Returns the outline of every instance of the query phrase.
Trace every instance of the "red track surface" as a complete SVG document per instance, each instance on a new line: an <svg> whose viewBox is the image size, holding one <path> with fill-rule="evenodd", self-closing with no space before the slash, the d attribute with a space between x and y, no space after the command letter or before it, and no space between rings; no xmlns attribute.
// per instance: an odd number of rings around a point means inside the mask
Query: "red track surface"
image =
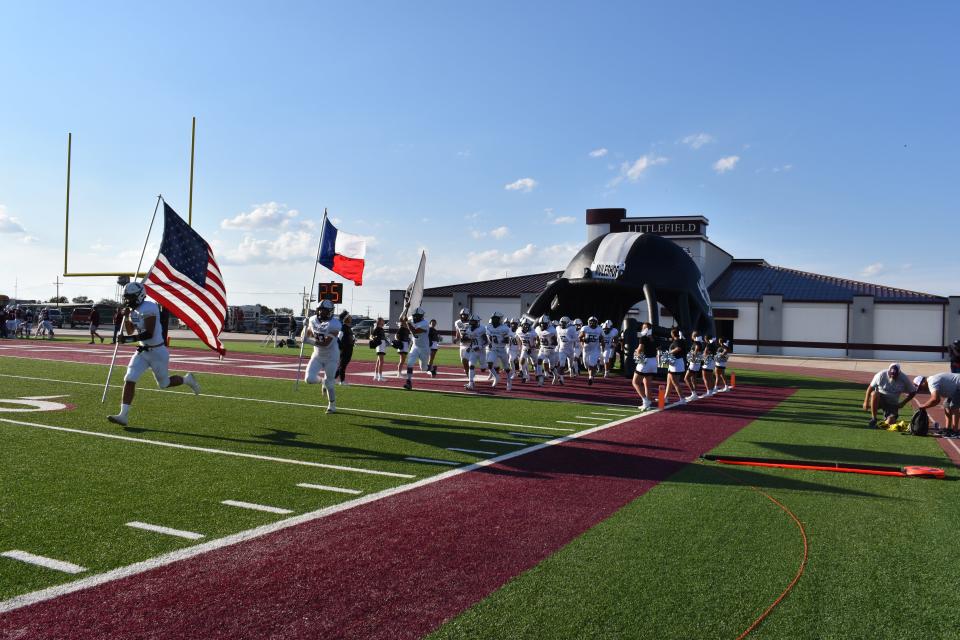
<svg viewBox="0 0 960 640"><path fill-rule="evenodd" d="M584 377L569 379L564 386L547 384L537 388L535 381L523 384L518 381L511 392L505 391L503 381L498 388L492 389L486 381L486 374L477 374L477 394L546 399L579 402L597 402L628 405L634 407L638 404L637 395L626 379L619 377L597 381L595 385L588 386ZM296 378L297 360L291 357L241 353L230 354L221 362L211 351L195 349L171 349L170 372L183 371L288 379L292 381ZM0 356L6 356L107 365L112 357L113 346L45 342L33 341L0 342ZM434 378L417 370L414 381L415 389L465 393L464 386L467 379L461 368L439 367L439 377ZM406 379L396 377L396 357L385 365L386 382L372 382L374 363L353 361L348 367L348 381L352 383L386 387L401 387ZM122 346L117 359L117 367L125 367L133 350L132 346ZM309 351L304 357L304 369L309 356Z"/></svg>
<svg viewBox="0 0 960 640"><path fill-rule="evenodd" d="M0 636L16 638L165 638L419 638L499 588L727 438L786 398L791 390L739 387L736 391L613 427L592 435L440 481L246 542L1 615Z"/></svg>

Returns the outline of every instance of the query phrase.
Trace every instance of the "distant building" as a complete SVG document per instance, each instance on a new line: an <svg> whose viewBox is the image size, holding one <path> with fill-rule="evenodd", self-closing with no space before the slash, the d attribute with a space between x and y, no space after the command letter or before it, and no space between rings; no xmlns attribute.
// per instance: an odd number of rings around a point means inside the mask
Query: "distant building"
<svg viewBox="0 0 960 640"><path fill-rule="evenodd" d="M734 338L735 352L798 356L873 358L888 360L939 360L945 357L944 345L960 337L960 296L945 297L775 266L762 259L737 259L710 241L707 236L708 219L702 216L628 218L625 209L591 209L586 212L587 242L606 233L622 231L654 233L672 240L688 253L700 269L708 286L718 335ZM511 317L519 317L552 280L563 274L561 270L425 289L423 306L429 318L437 318L439 330L450 332L459 310L465 306L485 319L496 309ZM404 291L391 291L391 324L399 318ZM643 321L647 310L639 303L630 314ZM669 325L671 319L668 313L661 315L661 324Z"/></svg>

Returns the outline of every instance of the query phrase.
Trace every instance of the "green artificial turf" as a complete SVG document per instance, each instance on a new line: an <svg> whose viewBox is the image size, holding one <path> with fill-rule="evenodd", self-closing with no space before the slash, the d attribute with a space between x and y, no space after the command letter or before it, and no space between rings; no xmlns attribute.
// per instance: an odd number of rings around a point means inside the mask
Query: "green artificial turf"
<svg viewBox="0 0 960 640"><path fill-rule="evenodd" d="M831 460L895 466L918 464L947 468L948 480L929 480L793 470L729 467L703 462L687 467L435 632L430 638L736 638L784 591L800 565L803 547L797 527L785 513L750 486L765 491L791 509L804 524L810 545L809 566L793 592L750 637L763 638L960 638L960 614L953 595L958 584L955 536L960 519L960 477L934 440L868 429L861 409L862 385L758 372L742 372L738 382L798 387L795 395L721 445L716 454Z"/></svg>
<svg viewBox="0 0 960 640"><path fill-rule="evenodd" d="M407 474L414 478L395 478L175 449L0 422L0 552L16 549L78 564L91 570L78 577L124 565L196 543L124 527L125 522L136 520L200 533L211 539L288 517L220 505L221 500L238 500L289 509L300 514L354 498L350 495L299 488L301 482L360 490L367 494L441 473L453 467L408 461L408 456L468 463L494 456L448 451L452 447L502 454L522 448L479 441L489 439L538 443L580 427L558 424L558 420L582 422L583 405L518 399L488 398L354 386L338 388L338 414L327 415L319 386L301 385L297 391L289 380L198 374L203 394L197 398L184 387L160 392L148 373L140 382L127 428L107 423L105 416L118 410L120 388L112 386L105 405L99 404L106 366L0 357L0 398L63 395L59 400L76 406L70 411L8 412L17 406L0 402L0 418L233 452ZM76 577L0 557L0 599L70 580ZM518 438L509 431L541 433L538 438ZM121 384L123 367L115 369L113 385Z"/></svg>

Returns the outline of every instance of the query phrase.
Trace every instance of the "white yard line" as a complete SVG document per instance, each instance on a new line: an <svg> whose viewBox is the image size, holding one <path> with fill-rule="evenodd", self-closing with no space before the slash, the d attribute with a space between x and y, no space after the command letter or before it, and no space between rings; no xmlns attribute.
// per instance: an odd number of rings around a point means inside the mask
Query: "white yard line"
<svg viewBox="0 0 960 640"><path fill-rule="evenodd" d="M296 486L303 488L328 491L354 495L359 495L363 493L361 490L350 489L309 483L298 483Z"/></svg>
<svg viewBox="0 0 960 640"><path fill-rule="evenodd" d="M205 537L203 534L182 530L175 529L163 526L135 521L126 523L126 526L142 530L193 540L198 540Z"/></svg>
<svg viewBox="0 0 960 640"><path fill-rule="evenodd" d="M241 501L229 500L224 500L220 504L269 513L287 515L293 513L292 510L276 507Z"/></svg>
<svg viewBox="0 0 960 640"><path fill-rule="evenodd" d="M28 593L0 602L0 613L3 613L138 574L226 547L261 537L272 533L426 486L465 473L496 464L549 447L554 446L657 413L652 411L638 416L630 416L569 435L561 436L547 442L537 443L522 449L460 467L411 483L383 490L334 505L182 549L72 582Z"/></svg>
<svg viewBox="0 0 960 640"><path fill-rule="evenodd" d="M17 550L12 550L0 553L0 556L9 558L30 564L43 567L49 569L72 574L77 574L88 570L81 566L68 562L37 555L25 551Z"/></svg>
<svg viewBox="0 0 960 640"><path fill-rule="evenodd" d="M365 413L412 418L420 418L459 423L465 423L492 426L557 431L563 431L563 429L520 424L506 423L441 416L402 413L397 412L337 406L338 413L349 412ZM264 403L271 404L326 409L326 404L305 403L236 396L231 396L201 393L200 397ZM102 387L101 384L76 381L24 376L9 374L0 374L0 377L7 377L21 379ZM181 392L147 388L138 388L138 392L146 391L150 392L192 395L191 391ZM112 388L119 388L119 385L111 385Z"/></svg>
<svg viewBox="0 0 960 640"><path fill-rule="evenodd" d="M312 467L408 479L413 479L414 475L329 464L239 452L158 441L76 429L23 421L14 420L6 418L0 418L0 422L50 430L84 435L170 448L251 459L288 464L300 465Z"/></svg>
<svg viewBox="0 0 960 640"><path fill-rule="evenodd" d="M510 435L518 437L537 438L544 438L547 436L540 434L533 434L517 432L508 432Z"/></svg>
<svg viewBox="0 0 960 640"><path fill-rule="evenodd" d="M477 450L468 449L462 448L448 447L447 450L452 451L466 453L470 454L485 455L490 455L492 456L497 455L497 452L493 452Z"/></svg>
<svg viewBox="0 0 960 640"><path fill-rule="evenodd" d="M499 444L519 446L527 446L530 444L526 442L505 441L503 440L487 439L479 439L480 442L492 443Z"/></svg>
<svg viewBox="0 0 960 640"><path fill-rule="evenodd" d="M457 466L461 464L460 462L427 458L415 457L406 457L405 460L424 463L432 464L453 466Z"/></svg>
<svg viewBox="0 0 960 640"><path fill-rule="evenodd" d="M565 421L560 421L556 421L561 424L566 424L584 426L590 426L598 423L592 422L588 423L588 422Z"/></svg>
<svg viewBox="0 0 960 640"><path fill-rule="evenodd" d="M604 422L605 420L604 418L593 416L574 416L575 418L588 420ZM607 416L610 417L614 417L614 416ZM620 416L616 416L615 417L619 417Z"/></svg>

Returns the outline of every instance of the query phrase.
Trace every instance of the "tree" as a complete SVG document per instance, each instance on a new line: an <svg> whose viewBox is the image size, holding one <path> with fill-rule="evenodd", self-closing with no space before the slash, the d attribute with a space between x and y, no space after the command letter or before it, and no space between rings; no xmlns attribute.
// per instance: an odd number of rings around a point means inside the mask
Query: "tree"
<svg viewBox="0 0 960 640"><path fill-rule="evenodd" d="M291 308L283 307L277 307L276 310L276 314L279 315L291 315L293 314L293 310Z"/></svg>
<svg viewBox="0 0 960 640"><path fill-rule="evenodd" d="M92 300L85 296L77 296L72 299L72 303L83 304L91 304Z"/></svg>
<svg viewBox="0 0 960 640"><path fill-rule="evenodd" d="M68 303L69 299L65 296L60 296L58 297L51 297L47 302L61 304Z"/></svg>
<svg viewBox="0 0 960 640"><path fill-rule="evenodd" d="M118 307L119 303L115 300L110 298L103 298L96 304L99 306L103 306Z"/></svg>

